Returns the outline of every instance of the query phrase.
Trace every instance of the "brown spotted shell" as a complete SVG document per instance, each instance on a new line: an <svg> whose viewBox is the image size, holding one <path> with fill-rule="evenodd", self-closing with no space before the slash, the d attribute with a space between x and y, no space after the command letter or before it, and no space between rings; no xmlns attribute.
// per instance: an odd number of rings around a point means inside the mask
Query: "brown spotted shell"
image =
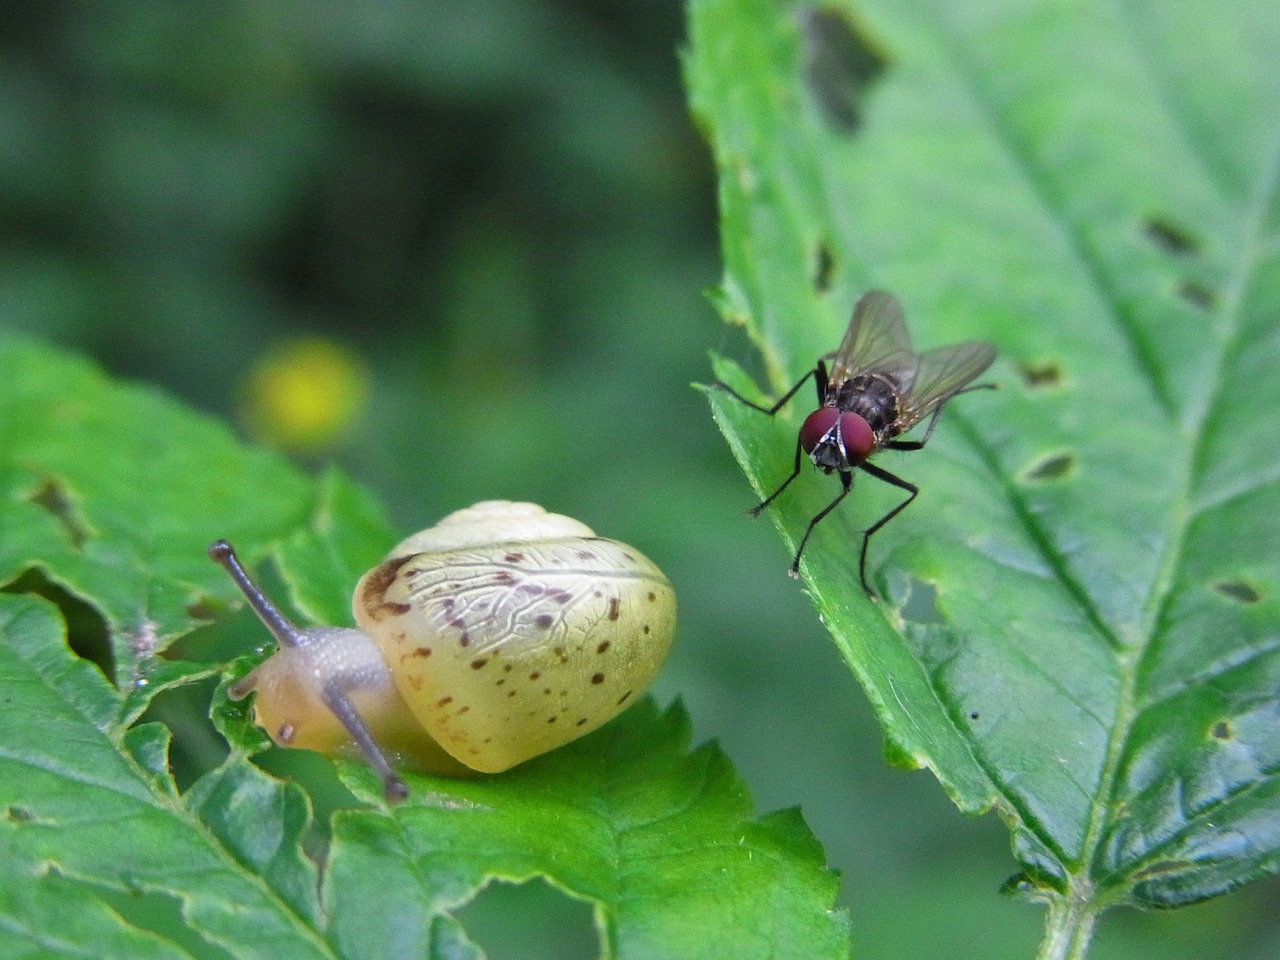
<svg viewBox="0 0 1280 960"><path fill-rule="evenodd" d="M353 602L357 622L381 648L403 699L424 728L451 755L476 771L499 772L582 736L616 716L648 686L666 656L674 635L676 601L670 583L654 564L631 546L597 536L585 525L532 504L489 500L447 516L436 526L409 538L358 583Z"/></svg>

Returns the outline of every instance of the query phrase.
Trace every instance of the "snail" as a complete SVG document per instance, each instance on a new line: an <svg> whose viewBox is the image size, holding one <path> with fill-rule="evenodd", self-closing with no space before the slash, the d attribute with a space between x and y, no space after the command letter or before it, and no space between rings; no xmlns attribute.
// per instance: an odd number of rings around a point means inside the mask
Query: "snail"
<svg viewBox="0 0 1280 960"><path fill-rule="evenodd" d="M588 526L530 503L486 501L456 512L402 542L357 583L352 602L358 629L322 626L300 629L283 616L250 579L229 543L220 539L209 547L209 556L225 568L278 642L278 650L227 689L237 701L256 691L254 719L278 745L307 748L331 755L361 753L381 777L388 802L399 802L409 793L392 764L449 777L501 772L593 731L626 708L655 676L673 640L676 602L670 583L652 562L628 545L596 536Z"/></svg>

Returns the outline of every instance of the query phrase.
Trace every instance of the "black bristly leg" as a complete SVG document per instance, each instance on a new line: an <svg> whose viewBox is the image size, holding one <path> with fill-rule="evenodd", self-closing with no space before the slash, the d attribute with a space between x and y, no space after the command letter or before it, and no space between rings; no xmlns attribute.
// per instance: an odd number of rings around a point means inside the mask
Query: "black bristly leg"
<svg viewBox="0 0 1280 960"><path fill-rule="evenodd" d="M791 566L787 572L794 578L799 578L799 563L801 555L813 530L818 523L841 502L850 491L852 482L852 471L845 470L840 472L842 490L828 505L812 518L800 543Z"/></svg>
<svg viewBox="0 0 1280 960"><path fill-rule="evenodd" d="M777 498L798 475L801 469L802 451L800 443L797 438L794 467L792 472L777 489L764 500L748 511L750 516L757 517L773 500Z"/></svg>
<svg viewBox="0 0 1280 960"><path fill-rule="evenodd" d="M811 376L819 375L822 382L826 381L825 370L820 360L818 367L808 372L798 381L780 398L769 408L747 399L730 386L719 380L714 381L714 386L723 390L745 405L773 417L796 393Z"/></svg>
<svg viewBox="0 0 1280 960"><path fill-rule="evenodd" d="M919 492L918 487L883 469L865 461L857 466L874 477L909 492L910 496L882 517L865 532L860 554L860 563L859 570L862 587L870 598L876 599L876 596L866 581L865 567L870 537L892 519L916 498Z"/></svg>

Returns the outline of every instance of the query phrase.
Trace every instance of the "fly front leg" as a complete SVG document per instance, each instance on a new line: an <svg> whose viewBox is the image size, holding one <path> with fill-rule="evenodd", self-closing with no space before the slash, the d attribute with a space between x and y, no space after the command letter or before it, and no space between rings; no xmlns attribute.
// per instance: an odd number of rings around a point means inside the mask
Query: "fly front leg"
<svg viewBox="0 0 1280 960"><path fill-rule="evenodd" d="M905 490L910 494L906 499L882 517L865 532L861 548L859 564L860 581L864 590L871 599L878 599L866 581L865 568L870 537L880 529L910 504L920 492L918 487L889 472L870 463L864 461L858 467L876 478Z"/></svg>
<svg viewBox="0 0 1280 960"><path fill-rule="evenodd" d="M812 518L800 543L788 573L792 578L799 578L799 563L801 555L813 530L817 524L841 502L850 491L852 480L852 471L840 471L842 490L828 505Z"/></svg>
<svg viewBox="0 0 1280 960"><path fill-rule="evenodd" d="M761 512L783 492L798 475L801 469L802 455L802 448L799 440L797 440L794 465L792 472L775 491L764 500L749 510L749 516L758 517Z"/></svg>
<svg viewBox="0 0 1280 960"><path fill-rule="evenodd" d="M714 381L714 386L723 390L745 405L773 417L795 395L810 377L815 377L818 388L819 404L824 400L828 380L824 361L819 360L817 366L808 372L771 406L767 407L749 400L727 384L719 380Z"/></svg>

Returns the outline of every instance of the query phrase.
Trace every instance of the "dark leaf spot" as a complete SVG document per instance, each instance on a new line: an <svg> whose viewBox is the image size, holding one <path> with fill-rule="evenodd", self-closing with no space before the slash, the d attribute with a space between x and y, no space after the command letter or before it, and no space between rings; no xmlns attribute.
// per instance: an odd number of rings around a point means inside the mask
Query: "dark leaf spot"
<svg viewBox="0 0 1280 960"><path fill-rule="evenodd" d="M424 646L419 646L413 651L413 656L424 658L431 656L432 652L431 648Z"/></svg>
<svg viewBox="0 0 1280 960"><path fill-rule="evenodd" d="M540 629L546 630L552 626L554 619L550 614L542 614L535 618L535 625Z"/></svg>
<svg viewBox="0 0 1280 960"><path fill-rule="evenodd" d="M508 571L503 571L498 571L493 578L496 583L512 583L515 577Z"/></svg>
<svg viewBox="0 0 1280 960"><path fill-rule="evenodd" d="M576 721L575 726L581 727L587 723L587 718L582 718Z"/></svg>
<svg viewBox="0 0 1280 960"><path fill-rule="evenodd" d="M487 664L488 660L487 658L478 658L472 661L470 665L473 670L478 670L483 668Z"/></svg>
<svg viewBox="0 0 1280 960"><path fill-rule="evenodd" d="M507 554L504 558L507 563L521 563L524 559L523 553L513 552Z"/></svg>
<svg viewBox="0 0 1280 960"><path fill-rule="evenodd" d="M597 654L603 654L609 649L610 645L610 641L607 640L600 643L596 649Z"/></svg>
<svg viewBox="0 0 1280 960"><path fill-rule="evenodd" d="M568 604L573 598L573 594L567 591L561 590L550 594L550 599L560 604Z"/></svg>
<svg viewBox="0 0 1280 960"><path fill-rule="evenodd" d="M1213 585L1215 589L1230 599L1243 604L1251 604L1259 602L1261 598L1259 591L1249 584L1241 580L1219 581Z"/></svg>
<svg viewBox="0 0 1280 960"><path fill-rule="evenodd" d="M1066 453L1047 455L1023 473L1024 482L1036 483L1062 479L1071 473L1075 469L1076 459L1074 454Z"/></svg>
<svg viewBox="0 0 1280 960"><path fill-rule="evenodd" d="M1193 280L1182 280L1178 287L1178 294L1186 302L1199 309L1206 311L1212 310L1217 304L1218 300L1217 293L1205 285Z"/></svg>
<svg viewBox="0 0 1280 960"><path fill-rule="evenodd" d="M1179 256L1196 255L1202 253L1202 245L1190 232L1162 217L1154 216L1146 220L1145 229L1149 238L1165 251Z"/></svg>
<svg viewBox="0 0 1280 960"><path fill-rule="evenodd" d="M1053 360L1033 363L1018 363L1018 370L1025 384L1031 389L1042 389L1060 386L1062 382L1062 374L1059 365Z"/></svg>
<svg viewBox="0 0 1280 960"><path fill-rule="evenodd" d="M583 550L577 552L578 558L584 560L594 560L596 556L593 552Z"/></svg>
<svg viewBox="0 0 1280 960"><path fill-rule="evenodd" d="M557 717L556 716L552 716L547 719L547 724L552 724L556 722L557 721Z"/></svg>
<svg viewBox="0 0 1280 960"><path fill-rule="evenodd" d="M535 681L541 677L540 671L534 671L529 674L529 680Z"/></svg>
<svg viewBox="0 0 1280 960"><path fill-rule="evenodd" d="M804 77L806 84L824 119L835 132L843 134L854 134L861 125L863 102L886 66L886 61L873 47L869 39L858 32L858 27L835 10L821 10L810 7L802 10L800 15L805 49Z"/></svg>
<svg viewBox="0 0 1280 960"><path fill-rule="evenodd" d="M825 293L830 289L834 267L834 260L827 243L823 242L818 245L813 280L814 290L819 293Z"/></svg>
<svg viewBox="0 0 1280 960"><path fill-rule="evenodd" d="M446 696L437 701L436 707L443 707L453 702L453 696Z"/></svg>
<svg viewBox="0 0 1280 960"><path fill-rule="evenodd" d="M598 685L604 682L605 676L603 673L595 673L590 680L593 685Z"/></svg>
<svg viewBox="0 0 1280 960"><path fill-rule="evenodd" d="M610 599L608 615L608 619L611 621L615 621L619 619L620 613L620 599L616 597Z"/></svg>
<svg viewBox="0 0 1280 960"><path fill-rule="evenodd" d="M650 633L650 626L647 624L645 624L642 629L644 634L647 635Z"/></svg>
<svg viewBox="0 0 1280 960"><path fill-rule="evenodd" d="M55 519L62 528L73 548L80 549L89 537L89 528L79 515L72 500L63 485L53 478L46 478L35 492L27 497L28 502L45 510Z"/></svg>
<svg viewBox="0 0 1280 960"><path fill-rule="evenodd" d="M455 715L459 716L464 714L468 712L470 708L469 705L464 705L457 710Z"/></svg>
<svg viewBox="0 0 1280 960"><path fill-rule="evenodd" d="M1218 721L1212 727L1210 733L1213 738L1220 740L1229 740L1233 738L1234 734L1232 729L1229 723L1225 721Z"/></svg>
<svg viewBox="0 0 1280 960"><path fill-rule="evenodd" d="M652 592L648 592L647 598L650 602L654 602L656 599L656 594Z"/></svg>
<svg viewBox="0 0 1280 960"><path fill-rule="evenodd" d="M977 721L980 717L979 713L976 711L969 713L969 719L973 721Z"/></svg>

